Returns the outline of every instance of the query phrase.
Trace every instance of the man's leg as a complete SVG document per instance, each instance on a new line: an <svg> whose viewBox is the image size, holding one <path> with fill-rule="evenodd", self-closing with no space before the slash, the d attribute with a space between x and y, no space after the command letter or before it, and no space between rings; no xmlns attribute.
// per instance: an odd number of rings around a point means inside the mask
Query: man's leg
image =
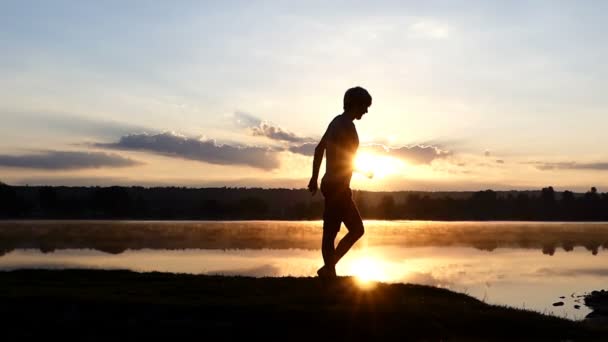
<svg viewBox="0 0 608 342"><path fill-rule="evenodd" d="M321 276L335 276L335 240L340 228L342 222L341 218L340 207L333 197L327 198L326 196L323 217L322 253L324 265L317 273Z"/></svg>
<svg viewBox="0 0 608 342"><path fill-rule="evenodd" d="M338 233L341 222L337 222L333 221L328 224L324 221L323 233L322 242L322 254L324 262L323 269L327 272L331 273L335 275L336 252L335 247L335 239Z"/></svg>
<svg viewBox="0 0 608 342"><path fill-rule="evenodd" d="M348 232L341 240L335 250L334 259L336 264L340 260L364 233L364 226L359 212L351 197L345 205L343 220L348 231Z"/></svg>

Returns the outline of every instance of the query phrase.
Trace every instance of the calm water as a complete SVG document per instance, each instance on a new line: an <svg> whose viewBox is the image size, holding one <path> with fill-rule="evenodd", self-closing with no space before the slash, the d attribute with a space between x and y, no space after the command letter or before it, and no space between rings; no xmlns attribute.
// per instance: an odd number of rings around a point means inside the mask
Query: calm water
<svg viewBox="0 0 608 342"><path fill-rule="evenodd" d="M490 303L530 309L573 319L581 319L590 312L579 296L596 289L606 288L608 281L608 223L453 222L387 221L368 221L365 236L339 264L337 270L339 274L380 281L424 284L443 287L468 294ZM322 263L320 252L321 222L287 222L265 221L226 222L36 221L0 221L0 269L37 268L92 268L256 276L313 276ZM565 302L563 306L552 306L557 301Z"/></svg>

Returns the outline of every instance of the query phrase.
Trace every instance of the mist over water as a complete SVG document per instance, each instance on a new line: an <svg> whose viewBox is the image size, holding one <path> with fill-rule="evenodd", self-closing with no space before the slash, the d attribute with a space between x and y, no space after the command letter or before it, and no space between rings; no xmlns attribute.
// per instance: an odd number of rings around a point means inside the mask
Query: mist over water
<svg viewBox="0 0 608 342"><path fill-rule="evenodd" d="M608 223L482 222L390 221L365 221L366 233L337 267L338 274L369 278L376 281L414 283L443 287L466 293L486 302L536 310L574 319L582 319L590 311L578 296L604 287L608 279ZM0 223L0 269L6 270L24 268L87 268L251 276L255 277L280 276L313 276L322 263L320 251L321 221L236 221L230 222L136 221L5 221ZM565 302L563 306L552 306L557 301ZM339 237L346 233L343 228Z"/></svg>

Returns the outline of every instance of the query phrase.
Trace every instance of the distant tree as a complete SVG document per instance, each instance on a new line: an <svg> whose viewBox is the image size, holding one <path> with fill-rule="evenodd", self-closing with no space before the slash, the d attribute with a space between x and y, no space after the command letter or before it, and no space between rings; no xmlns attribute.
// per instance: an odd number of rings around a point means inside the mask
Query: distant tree
<svg viewBox="0 0 608 342"><path fill-rule="evenodd" d="M552 186L548 186L550 187L542 188L541 193L541 197L543 201L543 202L552 203L555 201L555 192L553 187Z"/></svg>
<svg viewBox="0 0 608 342"><path fill-rule="evenodd" d="M223 217L225 210L224 206L218 201L214 199L209 199L202 202L201 208L201 217L208 219L218 219Z"/></svg>
<svg viewBox="0 0 608 342"><path fill-rule="evenodd" d="M143 219L150 217L151 214L149 205L145 198L145 197L140 194L138 194L133 202L134 203L133 208L133 215L131 216L138 218L145 218ZM136 189L140 191L141 193L141 189Z"/></svg>
<svg viewBox="0 0 608 342"><path fill-rule="evenodd" d="M541 193L541 205L542 219L548 220L556 218L557 211L557 207L555 197L555 192L552 186L548 186L550 187L542 188Z"/></svg>
<svg viewBox="0 0 608 342"><path fill-rule="evenodd" d="M110 187L97 188L93 194L93 205L96 209L101 211L101 217L120 218L128 216L131 212L131 202L129 194L126 188L115 186Z"/></svg>
<svg viewBox="0 0 608 342"><path fill-rule="evenodd" d="M576 214L576 202L575 197L573 192L567 190L562 193L561 204L560 202L561 212L561 219L571 219L575 218Z"/></svg>
<svg viewBox="0 0 608 342"><path fill-rule="evenodd" d="M257 219L264 218L269 208L267 203L263 200L257 197L246 197L240 200L239 200L236 206L234 214L238 217L251 218L255 218Z"/></svg>
<svg viewBox="0 0 608 342"><path fill-rule="evenodd" d="M38 189L39 199L39 203L41 208L46 214L50 214L50 216L54 216L56 210L58 206L57 200L58 202L57 192L55 188L49 186L45 186Z"/></svg>
<svg viewBox="0 0 608 342"><path fill-rule="evenodd" d="M366 194L364 192L360 191L355 191L353 195L354 199L355 202L360 213L363 218L366 218L369 214L369 207Z"/></svg>
<svg viewBox="0 0 608 342"><path fill-rule="evenodd" d="M601 202L600 207L601 217L599 218L603 221L608 221L608 193L602 193L600 197ZM608 241L605 243L608 245ZM608 247L607 248L604 249L608 249Z"/></svg>
<svg viewBox="0 0 608 342"><path fill-rule="evenodd" d="M406 199L403 205L402 211L402 215L406 218L412 219L416 219L420 217L421 210L422 204L422 198L419 194L413 193L415 194L409 194Z"/></svg>
<svg viewBox="0 0 608 342"><path fill-rule="evenodd" d="M288 213L288 217L286 218L302 219L306 219L309 215L309 205L303 201L298 201L289 208Z"/></svg>
<svg viewBox="0 0 608 342"><path fill-rule="evenodd" d="M29 218L56 218L77 219L98 218L117 219L122 218L145 219L292 219L320 219L323 212L323 200L321 196L313 197L304 189L210 188L157 187L153 188L133 187L68 187L12 186L1 183L0 188L0 217ZM580 195L567 190L558 196L552 186L533 192L526 191L505 193L489 190L455 195L451 194L441 195L421 192L379 193L364 191L353 191L353 198L364 218L393 219L463 220L608 220L608 193L599 193L595 187Z"/></svg>
<svg viewBox="0 0 608 342"><path fill-rule="evenodd" d="M311 211L311 218L316 219L321 219L323 215L324 206L322 201L311 201L310 205Z"/></svg>
<svg viewBox="0 0 608 342"><path fill-rule="evenodd" d="M574 199L574 194L572 191L566 190L562 193L562 202L565 203L569 203L567 204L574 202L575 198Z"/></svg>
<svg viewBox="0 0 608 342"><path fill-rule="evenodd" d="M584 215L585 219L596 220L606 216L602 211L602 207L601 198L598 192L596 187L592 187L589 191L585 193L584 198Z"/></svg>
<svg viewBox="0 0 608 342"><path fill-rule="evenodd" d="M378 214L379 214L381 218L391 219L395 218L396 214L396 210L395 201L392 195L384 195L381 199L378 208Z"/></svg>
<svg viewBox="0 0 608 342"><path fill-rule="evenodd" d="M17 194L14 188L4 183L0 183L0 217L15 217L18 215L19 207L19 203L18 199Z"/></svg>
<svg viewBox="0 0 608 342"><path fill-rule="evenodd" d="M599 199L599 195L596 187L591 187L591 189L587 192L585 194L585 199L592 200L597 200Z"/></svg>
<svg viewBox="0 0 608 342"><path fill-rule="evenodd" d="M498 210L497 195L495 191L491 190L486 190L484 191L475 192L470 199L469 202L468 214L473 218L486 220L489 219L495 219Z"/></svg>

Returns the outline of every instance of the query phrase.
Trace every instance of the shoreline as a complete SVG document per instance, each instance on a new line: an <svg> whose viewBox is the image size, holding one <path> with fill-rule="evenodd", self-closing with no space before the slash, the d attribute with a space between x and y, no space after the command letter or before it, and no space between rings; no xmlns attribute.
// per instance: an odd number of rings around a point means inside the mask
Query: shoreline
<svg viewBox="0 0 608 342"><path fill-rule="evenodd" d="M252 338L289 339L308 340L321 337L360 340L383 338L415 340L423 339L494 340L541 340L548 339L601 340L608 332L608 326L601 327L526 310L487 304L467 295L425 285L375 283L367 289L356 285L352 277L340 277L334 282L325 282L317 278L261 278L160 273L138 273L130 271L76 270L17 270L0 272L0 311L8 336L19 338L46 337L50 334L100 340L111 337L176 337Z"/></svg>

